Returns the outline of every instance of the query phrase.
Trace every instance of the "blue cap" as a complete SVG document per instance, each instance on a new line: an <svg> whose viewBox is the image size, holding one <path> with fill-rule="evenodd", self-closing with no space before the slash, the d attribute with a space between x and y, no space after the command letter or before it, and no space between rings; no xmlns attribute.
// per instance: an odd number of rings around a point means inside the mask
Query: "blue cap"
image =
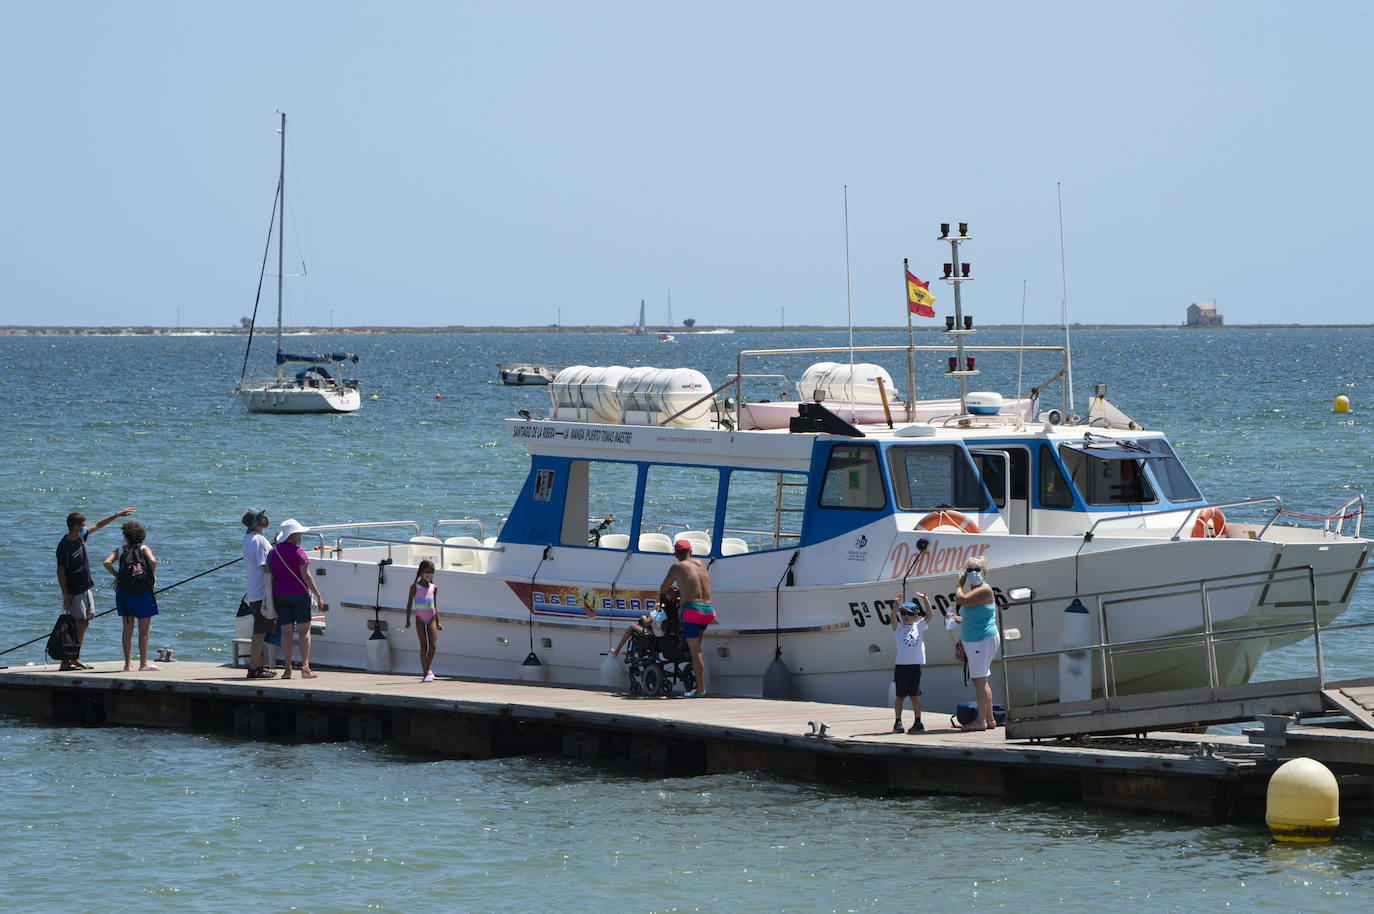
<svg viewBox="0 0 1374 914"><path fill-rule="evenodd" d="M916 603L912 601L907 601L900 604L900 609L903 613L912 614L919 614L919 609Z"/></svg>

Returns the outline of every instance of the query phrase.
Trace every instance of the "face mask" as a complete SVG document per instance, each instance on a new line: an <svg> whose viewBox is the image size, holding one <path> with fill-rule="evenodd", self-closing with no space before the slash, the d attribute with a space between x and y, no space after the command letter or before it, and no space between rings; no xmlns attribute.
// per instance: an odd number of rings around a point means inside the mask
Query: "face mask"
<svg viewBox="0 0 1374 914"><path fill-rule="evenodd" d="M968 584L974 587L982 586L983 578L981 572L977 571L968 571L966 580Z"/></svg>

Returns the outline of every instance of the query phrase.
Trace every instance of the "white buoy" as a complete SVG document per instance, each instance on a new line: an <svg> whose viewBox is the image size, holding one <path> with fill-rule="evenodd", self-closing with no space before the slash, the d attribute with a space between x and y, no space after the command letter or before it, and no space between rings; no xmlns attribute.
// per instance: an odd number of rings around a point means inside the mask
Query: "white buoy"
<svg viewBox="0 0 1374 914"><path fill-rule="evenodd" d="M1092 698L1092 674L1089 651L1071 649L1089 647L1094 643L1091 614L1080 600L1075 598L1062 614L1060 647L1067 652L1058 654L1059 702L1087 701Z"/></svg>
<svg viewBox="0 0 1374 914"><path fill-rule="evenodd" d="M376 673L389 673L392 669L390 645L389 641L383 633L379 625L366 642L366 671Z"/></svg>
<svg viewBox="0 0 1374 914"><path fill-rule="evenodd" d="M607 688L620 689L628 689L629 681L627 667L621 658L606 653L599 667L599 681L600 685Z"/></svg>

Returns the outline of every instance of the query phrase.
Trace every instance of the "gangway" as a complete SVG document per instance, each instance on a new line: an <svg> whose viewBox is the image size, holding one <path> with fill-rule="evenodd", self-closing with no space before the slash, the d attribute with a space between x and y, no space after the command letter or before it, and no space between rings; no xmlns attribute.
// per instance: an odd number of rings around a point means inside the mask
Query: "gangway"
<svg viewBox="0 0 1374 914"><path fill-rule="evenodd" d="M1369 568L1362 566L1318 573L1310 566L1281 568L1170 585L1152 593L1137 589L1073 594L1044 598L1012 587L1008 607L1025 606L1032 609L1035 603L1063 606L1076 599L1094 610L1095 642L1018 652L1003 650L1002 681L1007 706L1006 735L1007 739L1042 739L1189 729L1282 716L1295 721L1329 715L1347 716L1357 726L1374 732L1374 678L1326 681L1322 638L1330 633L1373 627L1374 622L1320 624L1317 580L1328 577L1353 583ZM1234 654L1245 640L1262 638L1291 642L1308 637L1313 640L1315 676L1228 684L1219 673L1218 650ZM1209 598L1228 588L1253 587L1257 580L1271 588L1302 586L1311 617L1298 621L1238 628L1213 626ZM1195 588L1199 606L1199 629L1195 632L1146 640L1111 640L1108 611L1113 605L1130 604L1137 611L1147 611L1151 600L1174 599ZM1116 669L1121 663L1166 651L1194 657L1205 666L1205 683L1192 688L1122 694L1116 686ZM1092 680L1090 698L1073 701L1044 700L1037 687L1057 665L1072 657L1079 665L1088 657Z"/></svg>

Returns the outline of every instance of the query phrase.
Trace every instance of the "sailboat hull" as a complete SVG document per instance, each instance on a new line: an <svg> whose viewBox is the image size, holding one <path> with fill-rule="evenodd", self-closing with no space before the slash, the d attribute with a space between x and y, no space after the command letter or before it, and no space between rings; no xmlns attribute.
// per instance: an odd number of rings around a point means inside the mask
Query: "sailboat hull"
<svg viewBox="0 0 1374 914"><path fill-rule="evenodd" d="M360 406L360 396L358 390L349 388L339 389L320 389L291 387L279 387L243 388L238 392L248 411L258 413L295 414L326 413L344 413L358 410Z"/></svg>

